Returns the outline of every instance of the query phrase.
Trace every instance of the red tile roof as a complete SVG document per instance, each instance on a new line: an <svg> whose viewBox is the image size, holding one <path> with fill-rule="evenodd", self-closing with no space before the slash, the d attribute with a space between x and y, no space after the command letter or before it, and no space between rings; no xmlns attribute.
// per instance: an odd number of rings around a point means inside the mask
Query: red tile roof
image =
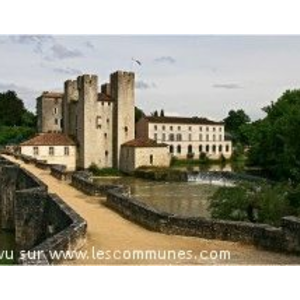
<svg viewBox="0 0 300 300"><path fill-rule="evenodd" d="M98 101L113 101L113 99L108 95L103 93L99 93L98 96Z"/></svg>
<svg viewBox="0 0 300 300"><path fill-rule="evenodd" d="M161 143L157 143L155 140L144 138L138 138L140 139L135 139L127 142L122 145L122 146L131 147L166 147L169 145Z"/></svg>
<svg viewBox="0 0 300 300"><path fill-rule="evenodd" d="M188 124L207 125L224 125L224 123L222 122L218 122L210 120L206 118L198 117L190 117L192 118L186 117L169 117L167 116L163 117L157 116L159 117L153 116L146 116L145 118L151 123L159 123L178 124Z"/></svg>
<svg viewBox="0 0 300 300"><path fill-rule="evenodd" d="M71 146L76 145L74 141L69 137L68 136L61 133L41 133L33 138L22 143L21 144L20 146Z"/></svg>

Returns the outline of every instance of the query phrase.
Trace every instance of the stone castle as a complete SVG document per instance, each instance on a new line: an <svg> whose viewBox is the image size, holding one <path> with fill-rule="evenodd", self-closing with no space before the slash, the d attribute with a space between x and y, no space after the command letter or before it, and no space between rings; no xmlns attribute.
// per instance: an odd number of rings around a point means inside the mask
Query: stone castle
<svg viewBox="0 0 300 300"><path fill-rule="evenodd" d="M134 91L135 83L135 77L133 72L118 71L110 75L110 82L101 85L101 91L98 90L98 77L95 75L83 75L78 77L77 80L67 80L64 84L64 93L60 93L44 92L37 100L38 129L39 133L60 132L73 138L77 145L76 164L78 168L86 169L93 163L102 168L119 168L120 164L121 149L121 145L134 139L135 131L134 115L135 105L135 95Z"/></svg>

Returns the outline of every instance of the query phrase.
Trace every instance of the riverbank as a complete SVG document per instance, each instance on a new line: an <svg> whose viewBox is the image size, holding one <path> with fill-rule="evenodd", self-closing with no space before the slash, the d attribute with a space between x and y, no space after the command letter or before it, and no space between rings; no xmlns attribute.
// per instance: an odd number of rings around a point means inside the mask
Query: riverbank
<svg viewBox="0 0 300 300"><path fill-rule="evenodd" d="M231 260L213 259L207 260L194 256L190 259L178 259L171 258L163 260L156 259L150 260L118 258L104 259L95 258L91 255L86 259L81 258L70 261L63 261L62 264L69 265L168 265L245 265L273 265L300 264L300 258L296 256L282 254L259 250L252 246L234 242L228 242L190 237L167 235L150 231L123 218L118 214L110 209L105 204L105 198L88 196L77 190L64 181L60 181L51 176L48 171L39 169L32 165L24 163L11 157L5 157L20 164L26 169L36 176L48 186L49 191L58 194L61 198L84 218L88 223L87 243L82 250L91 253L96 250L106 251L122 251L120 252L137 250L144 251L150 250L157 251L165 251L169 250L180 251L191 251L197 255L202 251L229 251L231 254Z"/></svg>

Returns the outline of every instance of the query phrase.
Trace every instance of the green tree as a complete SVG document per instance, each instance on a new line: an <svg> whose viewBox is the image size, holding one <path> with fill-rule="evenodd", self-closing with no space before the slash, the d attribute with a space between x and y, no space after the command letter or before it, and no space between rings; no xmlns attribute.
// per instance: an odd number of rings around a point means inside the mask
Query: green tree
<svg viewBox="0 0 300 300"><path fill-rule="evenodd" d="M142 110L137 107L135 107L135 123L137 123L141 118L145 116L145 114Z"/></svg>
<svg viewBox="0 0 300 300"><path fill-rule="evenodd" d="M225 126L225 130L231 134L234 143L239 142L243 144L247 144L247 136L243 134L243 130L244 126L250 123L251 121L250 117L241 109L237 110L230 110L227 117L224 120Z"/></svg>
<svg viewBox="0 0 300 300"><path fill-rule="evenodd" d="M289 179L297 183L300 179L300 140L297 135L300 130L300 90L288 90L279 98L277 102L273 102L262 110L267 114L265 118L252 124L252 132L249 136L250 149L248 156L250 164L261 166L277 179L284 180Z"/></svg>
<svg viewBox="0 0 300 300"><path fill-rule="evenodd" d="M160 112L160 117L164 117L165 115L164 110L162 108Z"/></svg>
<svg viewBox="0 0 300 300"><path fill-rule="evenodd" d="M18 126L22 125L22 117L25 111L25 108L22 100L18 98L16 92L12 91L8 91L4 93L0 93L0 125L13 126Z"/></svg>

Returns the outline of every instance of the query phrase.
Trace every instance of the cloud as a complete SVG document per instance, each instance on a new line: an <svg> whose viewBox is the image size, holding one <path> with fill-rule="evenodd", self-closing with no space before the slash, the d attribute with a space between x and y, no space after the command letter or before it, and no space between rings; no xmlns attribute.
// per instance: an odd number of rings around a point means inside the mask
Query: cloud
<svg viewBox="0 0 300 300"><path fill-rule="evenodd" d="M163 56L156 58L154 61L157 63L167 63L172 64L176 63L176 62L175 58L174 58L170 56Z"/></svg>
<svg viewBox="0 0 300 300"><path fill-rule="evenodd" d="M214 83L213 88L228 89L240 89L243 87L237 84L230 83L228 84L215 84Z"/></svg>
<svg viewBox="0 0 300 300"><path fill-rule="evenodd" d="M62 74L73 75L78 75L82 74L82 71L78 70L80 69L76 69L67 67L65 68L53 68L52 70L56 73Z"/></svg>
<svg viewBox="0 0 300 300"><path fill-rule="evenodd" d="M136 89L146 90L147 89L155 88L157 87L155 83L151 82L152 83L147 83L147 82L140 80L142 81L136 81L135 86Z"/></svg>
<svg viewBox="0 0 300 300"><path fill-rule="evenodd" d="M45 59L48 60L59 60L71 58L82 57L83 55L83 54L80 50L76 49L73 50L66 47L61 44L57 43L55 43L50 49L50 55L46 56Z"/></svg>
<svg viewBox="0 0 300 300"><path fill-rule="evenodd" d="M54 39L52 36L48 35L14 35L9 37L10 41L16 44L25 45L32 45L36 53L43 53L43 49L45 45L54 41Z"/></svg>

